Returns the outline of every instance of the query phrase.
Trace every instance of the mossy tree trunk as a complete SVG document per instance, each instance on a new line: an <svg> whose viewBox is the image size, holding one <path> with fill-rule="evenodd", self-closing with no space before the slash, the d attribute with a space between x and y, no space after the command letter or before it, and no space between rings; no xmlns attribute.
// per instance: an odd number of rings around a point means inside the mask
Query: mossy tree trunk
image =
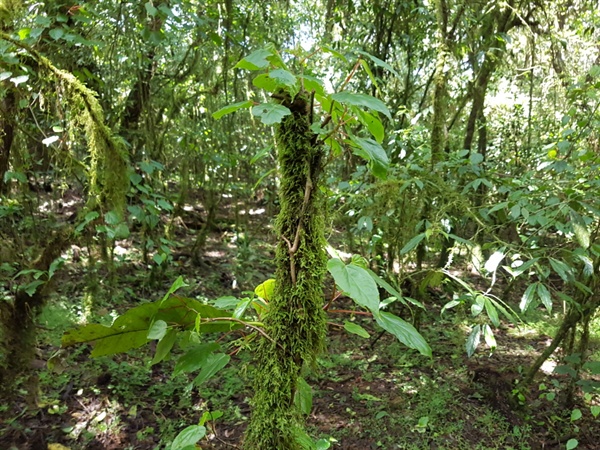
<svg viewBox="0 0 600 450"><path fill-rule="evenodd" d="M275 225L279 240L276 252L276 281L274 293L269 305L269 310L264 318L265 332L273 340L263 339L258 345L256 358L257 368L254 382L255 394L252 404L253 410L244 445L245 450L286 450L303 448L299 440L306 438L302 415L294 403L295 392L302 369L313 364L317 355L324 347L326 324L323 308L323 295L322 282L326 267L326 256L324 250L324 204L319 187L319 178L323 162L323 148L316 143L316 136L309 130L311 112L306 94L301 92L293 101L282 101L293 113L284 118L277 131L278 155L281 184L279 193L281 209Z"/></svg>

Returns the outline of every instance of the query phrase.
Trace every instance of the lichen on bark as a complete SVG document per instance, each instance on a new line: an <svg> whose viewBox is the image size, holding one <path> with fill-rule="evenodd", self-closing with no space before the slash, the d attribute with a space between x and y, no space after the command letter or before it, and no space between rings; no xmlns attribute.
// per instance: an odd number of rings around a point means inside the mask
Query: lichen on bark
<svg viewBox="0 0 600 450"><path fill-rule="evenodd" d="M281 101L293 112L283 119L277 130L277 141L280 181L279 195L281 208L276 223L276 230L279 241L276 251L276 281L274 294L264 319L265 331L273 340L261 339L256 352L255 394L252 404L253 410L244 445L246 450L293 450L305 448L306 437L302 415L293 402L299 377L304 368L313 365L317 356L324 348L326 325L323 303L322 281L326 268L326 257L324 249L324 202L318 185L323 163L323 149L311 131L309 100L306 92L301 92L295 98Z"/></svg>

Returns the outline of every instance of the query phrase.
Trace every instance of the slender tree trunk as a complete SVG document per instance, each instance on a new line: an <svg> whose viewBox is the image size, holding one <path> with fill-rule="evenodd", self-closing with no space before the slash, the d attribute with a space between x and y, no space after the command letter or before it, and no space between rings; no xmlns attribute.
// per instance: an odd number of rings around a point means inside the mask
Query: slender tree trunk
<svg viewBox="0 0 600 450"><path fill-rule="evenodd" d="M5 194L9 188L4 181L4 177L9 168L10 154L14 138L14 133L16 109L16 103L14 93L9 89L2 101L0 113L0 194Z"/></svg>
<svg viewBox="0 0 600 450"><path fill-rule="evenodd" d="M257 348L256 359L257 368L254 383L256 390L252 404L253 410L244 445L245 450L294 450L304 448L299 441L307 439L301 414L294 401L297 384L303 368L314 363L316 356L324 347L326 324L323 309L322 282L326 267L326 258L324 250L324 202L318 185L323 162L323 149L315 143L315 137L310 130L310 113L305 92L300 94L292 101L282 102L292 110L292 115L286 116L277 131L278 154L281 183L279 192L281 208L276 224L279 241L276 252L276 280L275 289L268 312L264 318L265 332L272 340L262 339Z"/></svg>

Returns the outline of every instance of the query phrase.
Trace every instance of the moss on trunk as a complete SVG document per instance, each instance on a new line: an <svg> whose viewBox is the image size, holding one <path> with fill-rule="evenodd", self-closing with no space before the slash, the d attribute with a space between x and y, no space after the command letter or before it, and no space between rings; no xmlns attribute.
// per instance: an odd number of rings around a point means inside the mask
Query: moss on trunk
<svg viewBox="0 0 600 450"><path fill-rule="evenodd" d="M281 209L276 222L276 228L279 238L276 254L276 287L264 322L266 332L274 342L264 339L258 345L256 357L255 395L252 403L253 411L244 446L248 450L286 450L304 448L300 441L305 435L302 415L293 402L299 376L304 366L313 364L318 353L323 350L326 325L323 304L322 282L326 267L326 256L324 250L324 203L318 184L323 162L323 149L315 143L314 135L310 130L310 113L306 93L299 93L295 99L282 103L292 110L292 114L284 118L277 131L279 168L281 177L280 198Z"/></svg>

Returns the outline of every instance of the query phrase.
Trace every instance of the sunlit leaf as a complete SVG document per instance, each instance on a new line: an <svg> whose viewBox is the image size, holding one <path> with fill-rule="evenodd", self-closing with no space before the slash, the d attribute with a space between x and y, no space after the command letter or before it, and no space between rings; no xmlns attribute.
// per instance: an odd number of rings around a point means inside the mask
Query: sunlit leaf
<svg viewBox="0 0 600 450"><path fill-rule="evenodd" d="M178 434L171 445L170 450L185 450L189 447L194 448L197 442L204 438L206 434L206 427L197 425L193 425L186 428Z"/></svg>
<svg viewBox="0 0 600 450"><path fill-rule="evenodd" d="M275 286L275 279L269 279L257 286L254 291L257 296L267 301L271 301L273 297L273 294Z"/></svg>
<svg viewBox="0 0 600 450"><path fill-rule="evenodd" d="M151 365L156 364L164 360L170 352L177 338L178 334L178 330L171 328L166 333L161 340L157 343L155 354L152 360Z"/></svg>
<svg viewBox="0 0 600 450"><path fill-rule="evenodd" d="M153 323L148 332L147 338L150 340L161 339L165 336L168 326L166 322L162 320L158 320Z"/></svg>
<svg viewBox="0 0 600 450"><path fill-rule="evenodd" d="M497 309L496 308L492 302L487 298L485 298L485 307L487 314L494 326L498 327L500 324L500 322Z"/></svg>
<svg viewBox="0 0 600 450"><path fill-rule="evenodd" d="M368 309L375 314L379 309L379 293L375 282L367 271L363 268L352 264L347 265L337 258L333 258L328 261L327 268L333 277L338 287L358 304Z"/></svg>
<svg viewBox="0 0 600 450"><path fill-rule="evenodd" d="M490 348L492 352L496 349L497 345L495 337L493 332L491 328L488 324L484 324L486 325L483 325L483 333L484 339L486 343Z"/></svg>
<svg viewBox="0 0 600 450"><path fill-rule="evenodd" d="M481 332L481 328L479 324L474 326L467 340L466 345L466 349L468 357L470 357L473 355L480 343Z"/></svg>
<svg viewBox="0 0 600 450"><path fill-rule="evenodd" d="M519 307L522 312L526 312L529 307L534 299L534 295L536 291L537 287L537 283L532 283L534 284L529 285L525 291L520 302Z"/></svg>
<svg viewBox="0 0 600 450"><path fill-rule="evenodd" d="M269 65L268 57L272 56L273 52L264 48L259 50L255 51L238 62L234 67L253 71L258 70L265 68Z"/></svg>
<svg viewBox="0 0 600 450"><path fill-rule="evenodd" d="M259 117L262 123L266 125L272 125L281 122L285 116L291 114L291 111L286 107L281 105L268 103L263 103L253 107L251 111L253 115Z"/></svg>

